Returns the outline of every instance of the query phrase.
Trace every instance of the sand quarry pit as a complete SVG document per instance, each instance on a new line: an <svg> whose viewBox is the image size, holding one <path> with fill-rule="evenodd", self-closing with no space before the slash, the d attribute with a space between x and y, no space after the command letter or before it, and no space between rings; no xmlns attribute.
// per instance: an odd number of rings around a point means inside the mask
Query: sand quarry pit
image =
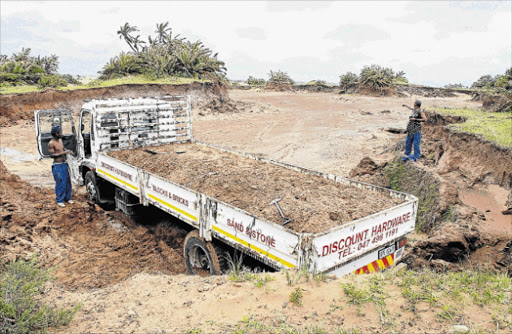
<svg viewBox="0 0 512 334"><path fill-rule="evenodd" d="M285 273L271 274L271 280L261 288L254 282L232 282L224 276L204 278L185 275L183 256L183 239L188 231L186 227L155 213L149 213L144 219L134 220L114 211L105 211L90 202L83 188L74 187L75 204L62 209L55 208L50 162L37 160L32 120L27 119L1 128L0 209L0 258L5 261L37 254L45 266L57 266L57 281L49 287L45 298L61 306L71 306L81 301L84 306L71 325L59 332L66 333L142 332L147 333L231 333L242 327L247 332L259 332L262 324L284 331L289 325L306 331L317 326L332 332L340 328L362 332L386 332L392 329L404 332L450 332L454 323L463 323L474 330L495 331L498 322L494 310L476 305L467 308L453 321L438 321L445 301L434 307L419 302L417 313L413 313L408 302L397 287L388 286L386 304L388 322L382 322L382 314L375 304L351 305L339 283L364 287L369 278L352 276L321 282L300 280L298 284L289 287ZM411 104L417 98L373 97L327 93L232 91L228 95L240 106L238 113L210 114L194 109L194 134L197 140L345 177L367 155L379 164L389 161L396 153L388 149L404 137L386 129L405 127L408 112L400 105ZM470 138L445 135L443 131L433 128L425 137L425 161L419 166L439 176L444 184L452 184L455 190L448 188L462 220L473 223L470 232L455 233L460 226L454 226L452 234L439 232L432 237L441 241L435 243L425 235L411 235L409 243L422 245L424 252L415 255L426 265L434 264L449 269L447 259L431 257L454 251L472 253L472 267L491 262L508 266L506 249L512 248L507 241L512 239L511 216L500 216L497 210L504 210L509 188L488 170L510 171L506 161L486 162L485 155L498 153ZM420 98L426 106L479 108L481 103L471 101L466 94L450 98ZM290 296L299 286L303 289L303 307L290 302ZM479 198L483 195L494 200L487 209ZM331 220L330 210L323 221L337 224L338 220ZM205 165L207 174L214 165ZM276 212L268 211L271 221ZM499 221L499 230L495 229L495 219ZM265 198L263 213L268 209ZM295 194L288 201L296 201Z"/></svg>
<svg viewBox="0 0 512 334"><path fill-rule="evenodd" d="M270 204L274 199L281 198L279 204L284 213L292 221L285 226L297 232L315 233L324 231L384 210L400 204L403 200L390 197L376 191L365 190L340 184L318 176L304 174L284 167L247 158L236 154L197 144L184 143L154 147L148 147L132 150L110 151L109 155L124 162L143 169L162 177L240 208L256 216L279 224L282 218L274 205Z"/></svg>

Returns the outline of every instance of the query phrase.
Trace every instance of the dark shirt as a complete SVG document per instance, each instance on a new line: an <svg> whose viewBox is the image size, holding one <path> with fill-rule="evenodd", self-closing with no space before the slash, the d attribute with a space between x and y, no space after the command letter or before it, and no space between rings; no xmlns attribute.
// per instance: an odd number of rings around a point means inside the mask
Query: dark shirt
<svg viewBox="0 0 512 334"><path fill-rule="evenodd" d="M415 134L421 132L422 129L421 122L417 121L409 120L406 130L407 134L412 137ZM420 109L418 110L412 110L412 113L411 118L418 118L416 119L422 118L420 114L424 111Z"/></svg>

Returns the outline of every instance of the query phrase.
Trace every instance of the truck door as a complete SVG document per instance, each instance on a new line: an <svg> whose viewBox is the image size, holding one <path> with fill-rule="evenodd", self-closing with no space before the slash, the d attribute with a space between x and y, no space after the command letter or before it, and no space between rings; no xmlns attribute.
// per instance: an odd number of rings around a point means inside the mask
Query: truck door
<svg viewBox="0 0 512 334"><path fill-rule="evenodd" d="M62 139L65 149L72 151L76 157L77 151L77 137L70 111L66 109L51 109L49 110L38 110L34 111L35 119L35 126L39 156L42 158L50 158L48 146L49 143L52 138L51 133L51 128L56 125L60 125L62 128L63 137ZM72 177L78 174L78 165L75 158L67 163L70 168L70 173L72 181L76 182L76 177Z"/></svg>
<svg viewBox="0 0 512 334"><path fill-rule="evenodd" d="M77 146L79 156L86 159L90 158L93 154L93 144L94 140L93 123L91 110L86 109L82 109L80 115L79 121L78 144L78 148Z"/></svg>
<svg viewBox="0 0 512 334"><path fill-rule="evenodd" d="M77 153L77 140L76 133L70 111L66 109L52 109L48 110L38 110L34 111L35 115L35 122L38 150L39 154L41 158L49 158L50 156L48 148L48 144L52 138L51 133L51 128L55 125L60 125L62 128L63 136L62 140L65 148L71 151L75 154Z"/></svg>

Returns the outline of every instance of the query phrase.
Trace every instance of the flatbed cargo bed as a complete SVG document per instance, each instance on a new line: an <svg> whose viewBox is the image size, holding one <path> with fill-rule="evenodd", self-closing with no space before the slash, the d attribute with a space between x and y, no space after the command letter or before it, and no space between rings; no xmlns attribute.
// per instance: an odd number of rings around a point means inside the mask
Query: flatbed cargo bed
<svg viewBox="0 0 512 334"><path fill-rule="evenodd" d="M259 218L278 223L283 220L275 205L268 204L276 198L281 198L279 204L284 214L291 221L285 227L300 233L318 233L388 209L405 202L403 198L393 198L386 193L349 186L315 175L307 174L275 164L247 158L246 156L198 143L174 143L160 146L143 147L135 149L110 151L108 155L123 162L151 173L244 210Z"/></svg>

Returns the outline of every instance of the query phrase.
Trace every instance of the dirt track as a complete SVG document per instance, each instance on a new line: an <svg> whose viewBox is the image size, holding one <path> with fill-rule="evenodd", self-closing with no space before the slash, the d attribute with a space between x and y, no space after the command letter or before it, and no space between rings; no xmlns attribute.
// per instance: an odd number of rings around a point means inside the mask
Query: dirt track
<svg viewBox="0 0 512 334"><path fill-rule="evenodd" d="M383 152L403 136L385 131L390 128L405 128L410 111L401 104L412 105L416 97L405 98L389 97L373 97L327 93L289 92L273 92L230 90L229 94L232 99L248 104L243 113L196 116L194 120L194 135L197 140L214 144L236 150L263 155L268 158L342 176L348 176L351 169L355 167L363 157L370 156L378 162L388 161L392 154ZM427 110L433 107L479 108L482 103L470 101L469 95L459 95L454 98L427 98L419 97Z"/></svg>

